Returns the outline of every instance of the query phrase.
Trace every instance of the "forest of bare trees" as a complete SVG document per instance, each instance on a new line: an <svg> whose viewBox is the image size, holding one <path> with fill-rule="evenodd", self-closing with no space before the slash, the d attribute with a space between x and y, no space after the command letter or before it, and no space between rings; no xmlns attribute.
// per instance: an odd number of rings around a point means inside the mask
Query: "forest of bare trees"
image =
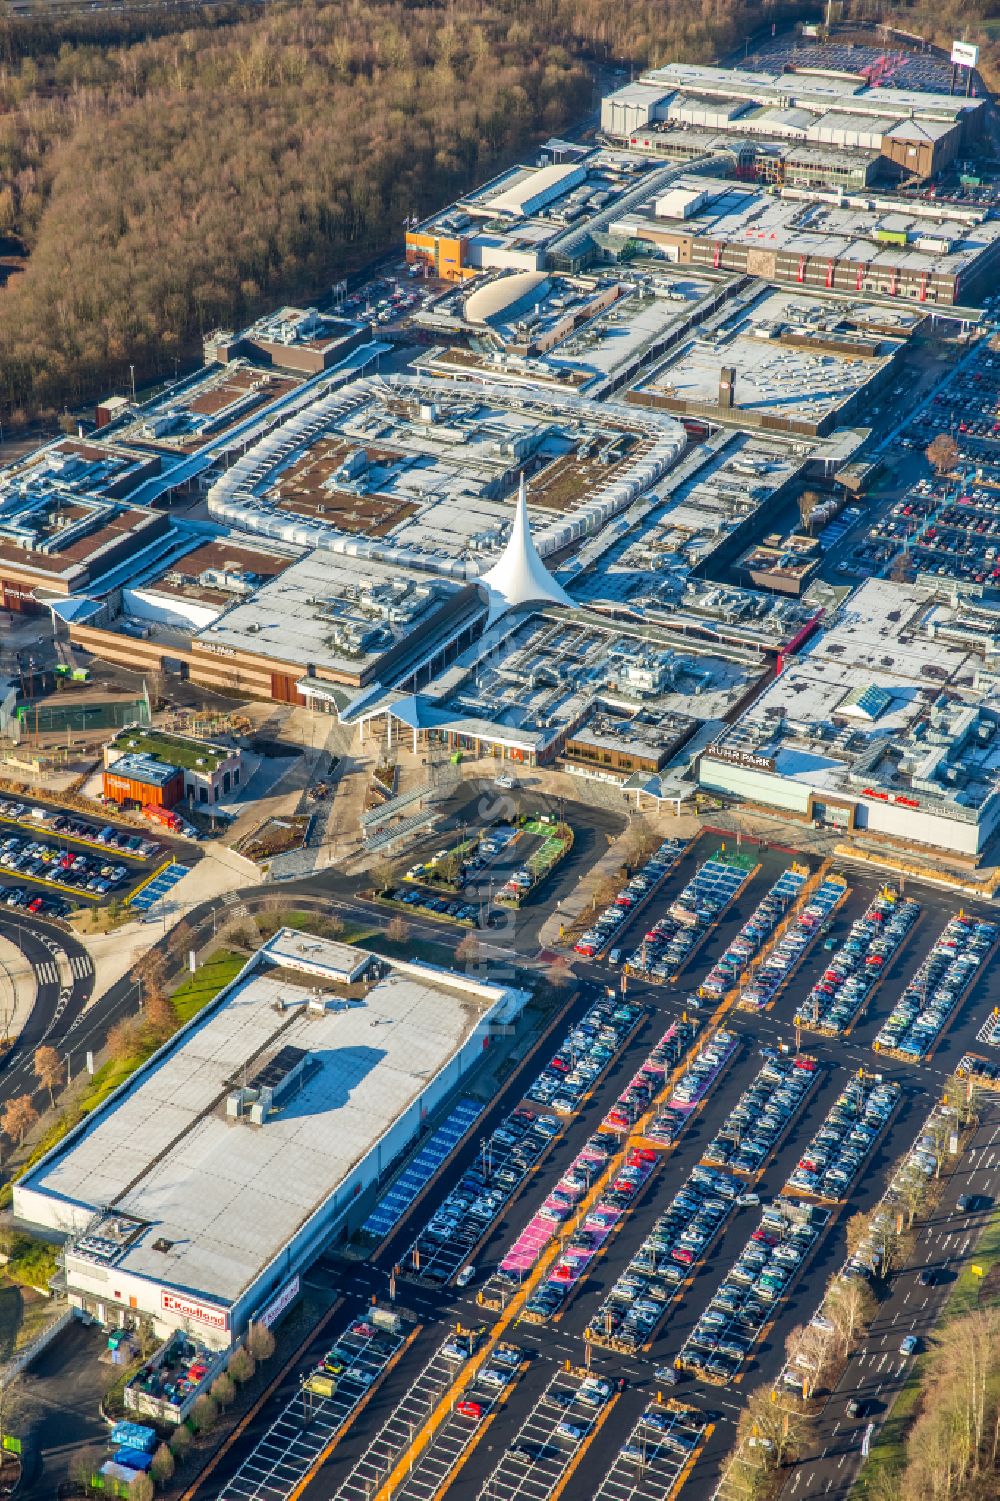
<svg viewBox="0 0 1000 1501"><path fill-rule="evenodd" d="M329 284L400 241L405 217L434 208L530 149L534 141L579 120L595 102L594 67L617 60L640 66L673 58L704 61L811 8L803 0L538 0L276 0L271 4L108 11L58 18L0 19L0 249L24 250L24 266L0 290L0 421L48 415L110 389L124 390L130 363L139 379L168 375L197 352L201 333L217 325L237 326L282 300L320 298ZM995 0L946 0L932 12L935 27L971 26ZM900 10L932 24L929 0ZM857 0L866 12L878 13L878 0Z"/></svg>
<svg viewBox="0 0 1000 1501"><path fill-rule="evenodd" d="M397 0L280 3L265 8L180 12L180 31L155 11L143 36L137 14L123 15L117 40L107 17L0 26L0 235L23 245L28 260L0 292L0 416L6 419L54 411L124 383L131 363L140 378L172 373L211 327L238 325L282 299L315 299L333 281L401 239L403 220L440 204L584 114L595 101L590 66L602 59L710 58L763 18L761 0L666 0L658 6L627 0L614 7L592 0L454 0L447 4L402 4Z"/></svg>

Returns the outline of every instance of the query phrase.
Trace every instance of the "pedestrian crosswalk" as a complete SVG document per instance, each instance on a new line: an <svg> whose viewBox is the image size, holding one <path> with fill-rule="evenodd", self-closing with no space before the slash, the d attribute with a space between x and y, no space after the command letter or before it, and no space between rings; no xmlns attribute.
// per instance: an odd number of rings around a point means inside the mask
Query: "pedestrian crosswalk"
<svg viewBox="0 0 1000 1501"><path fill-rule="evenodd" d="M39 961L32 965L37 982L41 985L61 984L62 978L59 965L55 958L47 961ZM89 955L82 953L68 956L69 969L74 980L84 980L93 974L93 966Z"/></svg>

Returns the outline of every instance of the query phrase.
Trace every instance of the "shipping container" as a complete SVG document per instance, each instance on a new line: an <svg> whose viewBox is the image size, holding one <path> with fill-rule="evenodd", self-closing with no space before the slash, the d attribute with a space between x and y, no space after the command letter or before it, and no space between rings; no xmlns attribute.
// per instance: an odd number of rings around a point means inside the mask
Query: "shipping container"
<svg viewBox="0 0 1000 1501"><path fill-rule="evenodd" d="M149 803L143 805L142 810L144 816L173 830L180 829L181 821L178 815L170 809L153 804Z"/></svg>
<svg viewBox="0 0 1000 1501"><path fill-rule="evenodd" d="M132 1471L145 1473L150 1469L153 1456L144 1450L126 1447L118 1450L114 1456L114 1463L125 1467Z"/></svg>
<svg viewBox="0 0 1000 1501"><path fill-rule="evenodd" d="M150 1452L156 1447L156 1433L152 1427L127 1420L123 1420L114 1424L111 1433L111 1443L113 1447L125 1447L139 1451Z"/></svg>

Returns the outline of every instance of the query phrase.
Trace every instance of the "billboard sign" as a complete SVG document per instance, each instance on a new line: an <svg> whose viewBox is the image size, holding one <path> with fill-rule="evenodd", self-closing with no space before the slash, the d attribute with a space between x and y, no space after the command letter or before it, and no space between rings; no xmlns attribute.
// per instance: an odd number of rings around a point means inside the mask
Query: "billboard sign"
<svg viewBox="0 0 1000 1501"><path fill-rule="evenodd" d="M269 1305L267 1305L254 1321L270 1328L297 1297L300 1290L300 1278L297 1274L282 1288Z"/></svg>
<svg viewBox="0 0 1000 1501"><path fill-rule="evenodd" d="M979 46L958 40L953 42L951 53L951 64L967 67L974 68L978 65L979 57Z"/></svg>
<svg viewBox="0 0 1000 1501"><path fill-rule="evenodd" d="M223 1309L201 1303L196 1300L169 1292L165 1289L161 1289L161 1309L176 1318L190 1320L218 1330L229 1330L229 1314Z"/></svg>
<svg viewBox="0 0 1000 1501"><path fill-rule="evenodd" d="M772 772L776 769L774 758L762 756L722 743L715 742L707 746L703 754L709 758L728 762L734 765L751 769Z"/></svg>

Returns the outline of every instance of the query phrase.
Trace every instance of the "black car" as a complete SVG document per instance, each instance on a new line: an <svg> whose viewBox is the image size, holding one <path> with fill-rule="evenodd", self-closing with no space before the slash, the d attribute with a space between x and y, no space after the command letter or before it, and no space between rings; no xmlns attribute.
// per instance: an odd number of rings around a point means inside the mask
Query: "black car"
<svg viewBox="0 0 1000 1501"><path fill-rule="evenodd" d="M933 1267L925 1267L920 1272L918 1278L919 1285L925 1287L931 1287L937 1284L938 1278L938 1270Z"/></svg>

